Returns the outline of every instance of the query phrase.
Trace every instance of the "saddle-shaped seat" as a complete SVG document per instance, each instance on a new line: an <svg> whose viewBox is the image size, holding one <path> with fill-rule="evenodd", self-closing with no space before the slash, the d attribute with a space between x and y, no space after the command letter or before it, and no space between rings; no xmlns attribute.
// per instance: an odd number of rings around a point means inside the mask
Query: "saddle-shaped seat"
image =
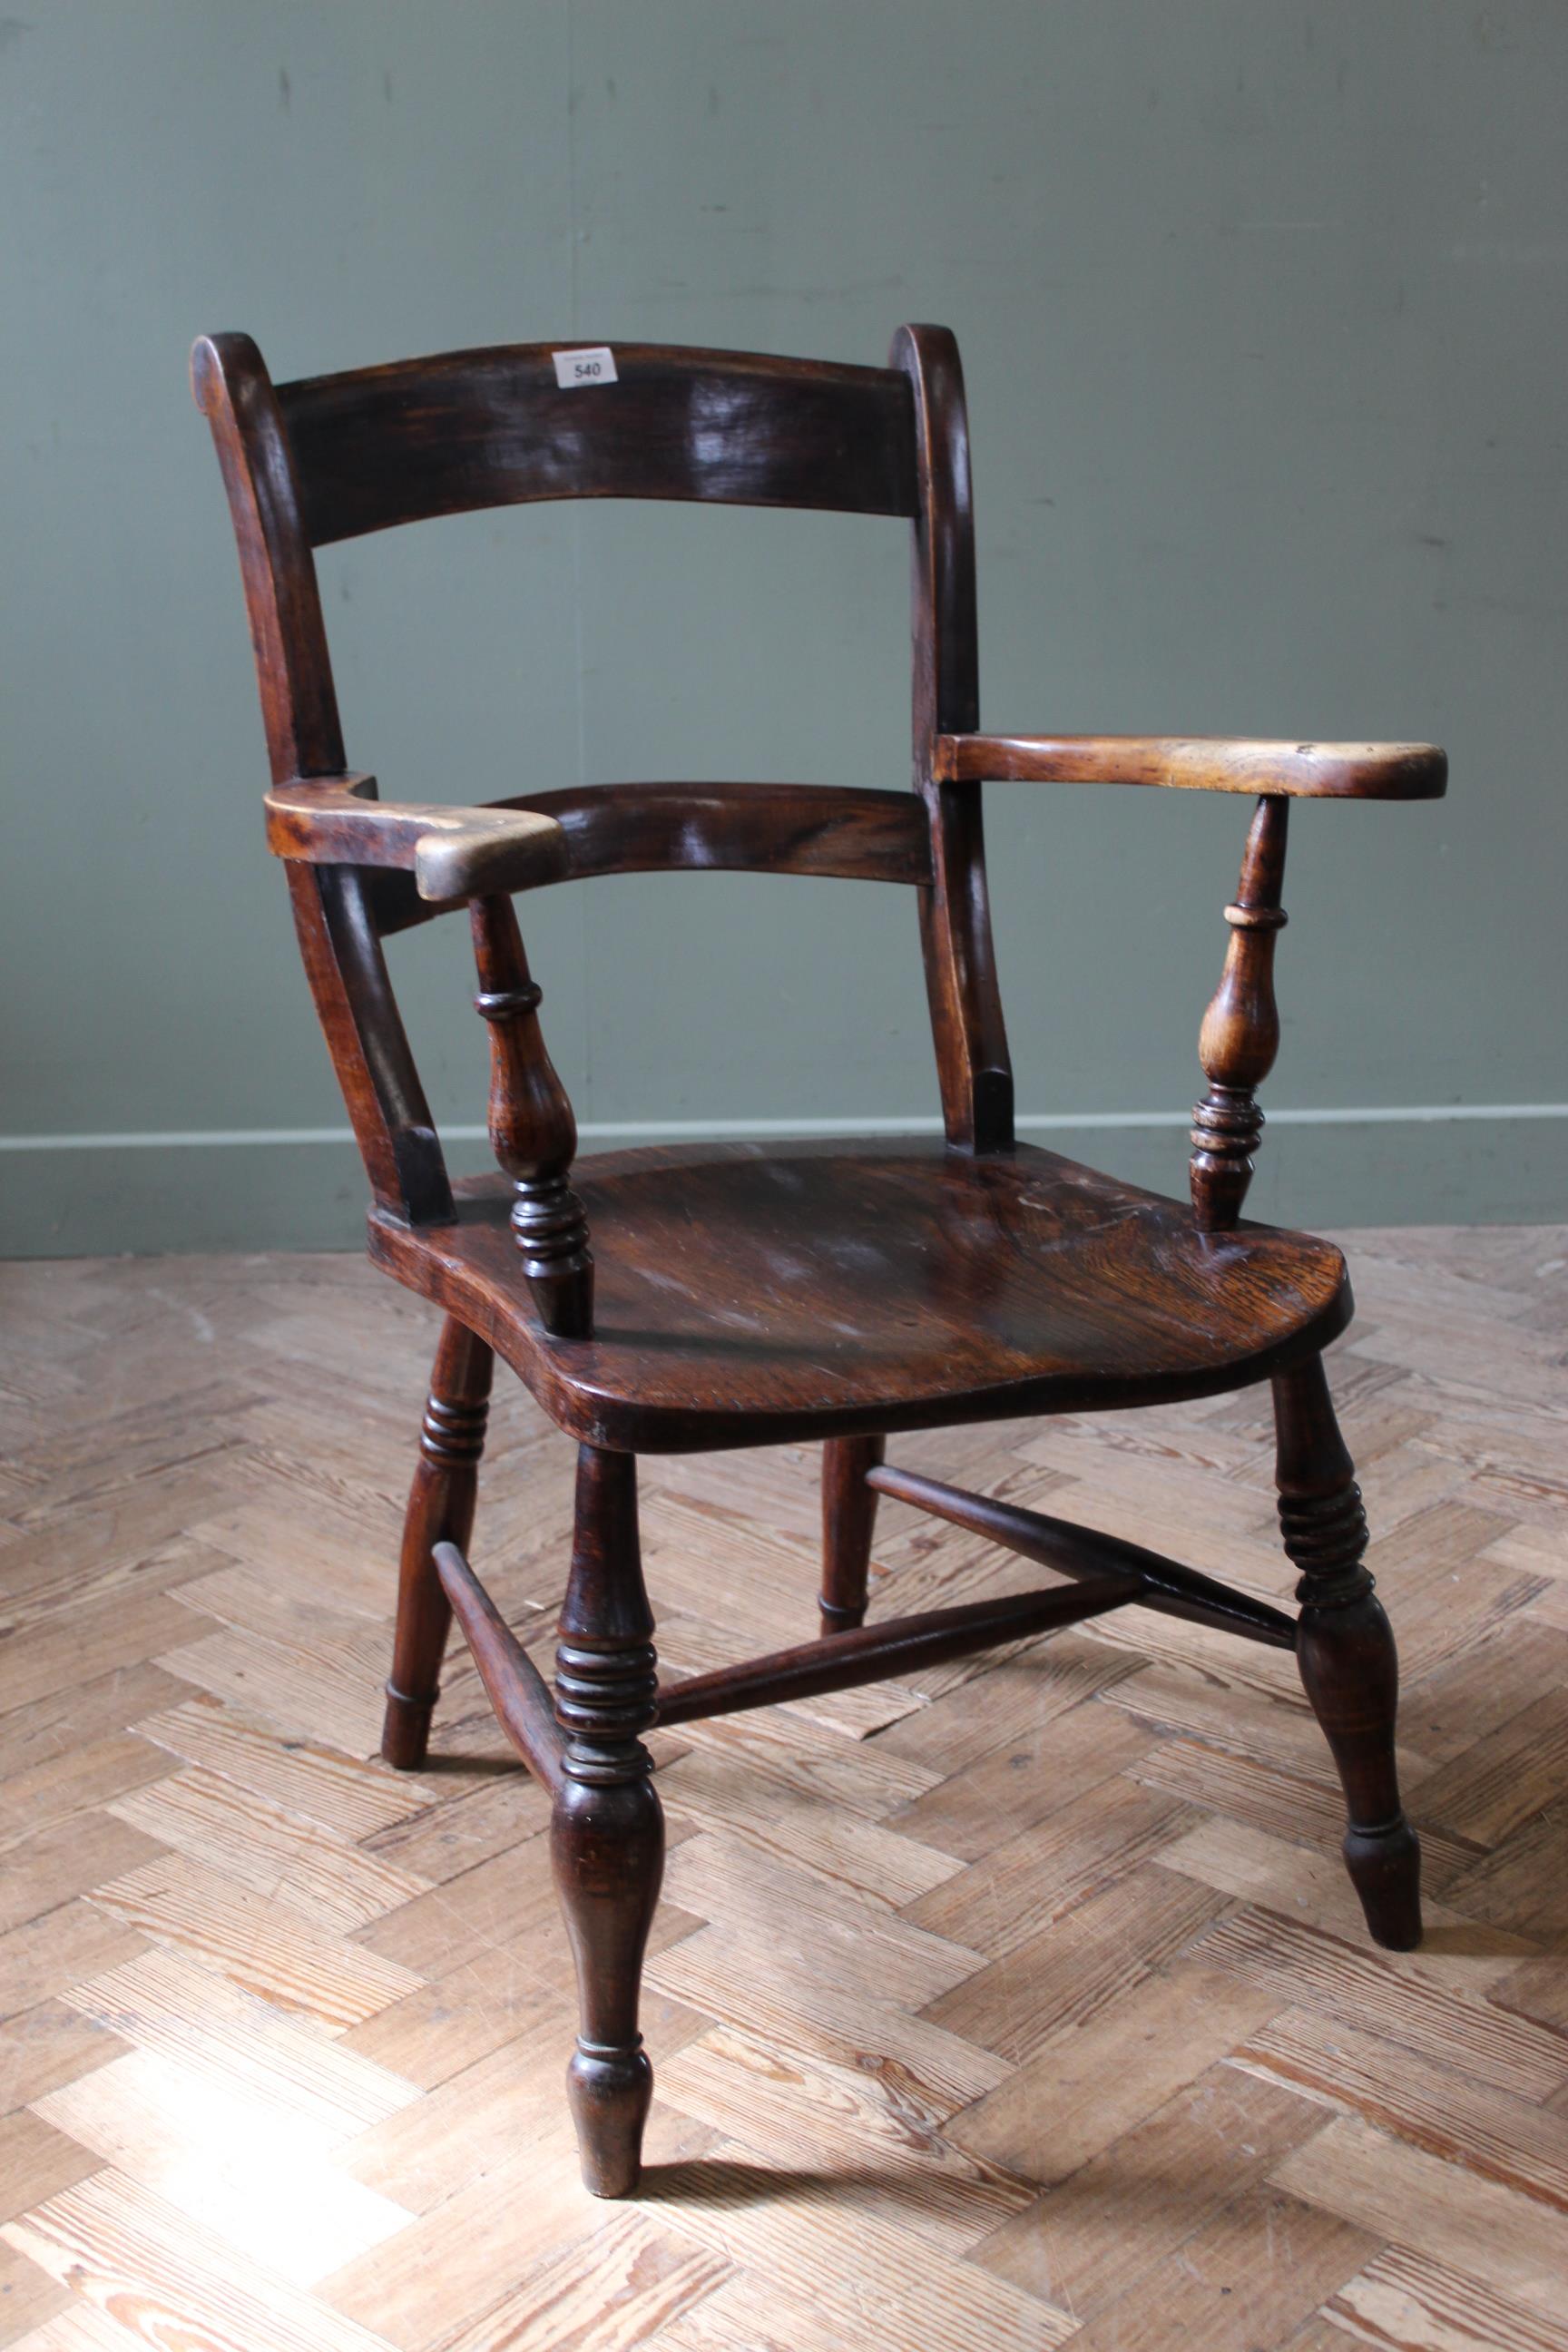
<svg viewBox="0 0 1568 2352"><path fill-rule="evenodd" d="M406 1285L458 1311L509 1362L559 1425L582 1443L646 1453L909 1430L994 1416L1123 1407L1247 1385L1319 1350L1348 1323L1352 1307L1343 1257L1330 1243L1255 1223L1211 1234L1197 1228L1189 1207L1023 1144L1005 1158L952 1154L939 1139L656 1147L587 1158L574 1171L597 1261L593 1336L564 1348L545 1330L520 1265L505 1180L491 1177L456 1186L456 1222L416 1230L378 1212L370 1223L371 1255Z"/></svg>

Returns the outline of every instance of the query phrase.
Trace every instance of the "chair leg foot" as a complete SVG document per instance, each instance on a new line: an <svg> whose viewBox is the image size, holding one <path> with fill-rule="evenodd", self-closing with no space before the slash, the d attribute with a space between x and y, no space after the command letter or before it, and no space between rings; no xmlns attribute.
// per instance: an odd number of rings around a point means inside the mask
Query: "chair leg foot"
<svg viewBox="0 0 1568 2352"><path fill-rule="evenodd" d="M392 1674L387 1683L381 1754L396 1769L416 1770L424 1765L451 1612L431 1558L434 1544L447 1539L466 1550L471 1533L493 1368L492 1350L454 1318L442 1328L421 1432L420 1449L405 1519Z"/></svg>
<svg viewBox="0 0 1568 2352"><path fill-rule="evenodd" d="M583 2182L590 2194L608 2201L634 2196L640 2182L642 2141L652 2096L652 2066L645 2052L599 2052L580 2042L568 2069L568 2094L577 2134Z"/></svg>
<svg viewBox="0 0 1568 2352"><path fill-rule="evenodd" d="M417 1770L426 1763L436 1696L422 1701L399 1691L389 1682L385 1686L385 1701L380 1750L382 1759L397 1770Z"/></svg>
<svg viewBox="0 0 1568 2352"><path fill-rule="evenodd" d="M1297 1650L1304 1687L1334 1758L1346 1798L1349 1822L1342 1846L1344 1859L1373 1940L1390 1950L1414 1949L1422 1940L1419 1843L1401 1807L1394 1752L1397 1661L1392 1629L1381 1603L1370 1591L1362 1599L1336 1609L1303 1609Z"/></svg>
<svg viewBox="0 0 1568 2352"><path fill-rule="evenodd" d="M1303 1686L1331 1751L1345 1796L1349 1821L1342 1853L1373 1941L1386 1948L1407 1951L1422 1941L1419 1843L1401 1807L1394 1745L1399 1670L1393 1632L1363 1559L1368 1531L1351 1459L1339 1433L1320 1359L1274 1380L1279 1445L1279 1511L1286 1551L1300 1571L1298 1658Z"/></svg>
<svg viewBox="0 0 1568 2352"><path fill-rule="evenodd" d="M653 1720L658 1672L638 1551L634 1457L581 1448L572 1576L561 1621L555 1688L556 1716L567 1736L551 1829L552 1862L579 1979L580 2027L566 2078L585 2187L597 2197L619 2200L636 2192L654 2076L637 2024L642 1966L663 1874L665 1823L640 1735Z"/></svg>
<svg viewBox="0 0 1568 2352"><path fill-rule="evenodd" d="M1418 1837L1403 1816L1384 1832L1348 1829L1342 1849L1373 1940L1384 1948L1404 1952L1420 1947L1423 1934L1420 1892L1420 1849Z"/></svg>
<svg viewBox="0 0 1568 2352"><path fill-rule="evenodd" d="M582 2024L567 2072L568 2095L576 2129L584 2184L596 2197L617 2200L633 2195L638 2183L643 2134L652 2097L653 2071L637 2024L644 1953L663 1874L663 1820L658 1798L646 1780L609 1790L568 1787L552 1822L552 1850L556 1880L576 1961Z"/></svg>
<svg viewBox="0 0 1568 2352"><path fill-rule="evenodd" d="M879 1496L865 1484L867 1473L884 1462L886 1438L874 1434L826 1441L822 1474L823 1583L819 1602L820 1633L825 1636L860 1628L866 1614L871 1546Z"/></svg>

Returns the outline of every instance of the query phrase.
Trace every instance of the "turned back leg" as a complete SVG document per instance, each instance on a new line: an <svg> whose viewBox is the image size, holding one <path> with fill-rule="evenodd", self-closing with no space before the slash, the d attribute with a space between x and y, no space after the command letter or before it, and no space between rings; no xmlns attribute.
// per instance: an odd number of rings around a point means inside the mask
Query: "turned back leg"
<svg viewBox="0 0 1568 2352"><path fill-rule="evenodd" d="M567 2074L584 2183L595 2195L615 2198L632 2194L638 2178L643 2131L651 2098L652 2073L637 2024L642 1962L663 1874L663 1811L650 1780L651 1761L639 1736L653 1721L657 1686L653 1626L640 1565L634 1456L580 1448L573 1563L561 1620L555 1689L556 1715L565 1736L562 1784L552 1811L551 1859L575 1960L580 1997L580 2032Z"/></svg>
<svg viewBox="0 0 1568 2352"><path fill-rule="evenodd" d="M866 1612L871 1546L879 1496L866 1483L867 1473L883 1464L886 1438L870 1434L826 1442L822 1474L823 1581L819 1605L821 1631L824 1636L861 1627Z"/></svg>
<svg viewBox="0 0 1568 2352"><path fill-rule="evenodd" d="M449 1318L441 1334L421 1432L420 1451L405 1520L393 1667L387 1687L382 1755L394 1767L411 1770L424 1763L451 1613L430 1556L434 1544L448 1540L466 1553L471 1534L493 1369L492 1350L464 1326Z"/></svg>
<svg viewBox="0 0 1568 2352"><path fill-rule="evenodd" d="M1321 1359L1274 1379L1280 1518L1286 1552L1300 1572L1298 1656L1303 1685L1335 1759L1350 1816L1342 1851L1373 1939L1390 1949L1411 1949L1421 1941L1419 1845L1401 1807L1394 1756L1397 1664L1393 1632L1363 1560L1368 1532L1352 1465L1338 1428Z"/></svg>

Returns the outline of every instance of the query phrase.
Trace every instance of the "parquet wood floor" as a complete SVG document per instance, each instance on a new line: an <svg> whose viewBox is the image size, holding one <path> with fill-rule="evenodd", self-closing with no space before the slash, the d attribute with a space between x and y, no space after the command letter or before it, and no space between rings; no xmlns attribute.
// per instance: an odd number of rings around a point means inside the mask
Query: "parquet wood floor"
<svg viewBox="0 0 1568 2352"><path fill-rule="evenodd" d="M435 1325L356 1259L277 1256L56 1263L0 1268L0 2342L33 2352L795 2352L1290 2351L1568 2352L1568 1232L1504 1229L1354 1235L1361 1323L1331 1364L1407 1673L1400 1731L1408 1800L1426 1840L1430 1937L1416 1955L1373 1949L1338 1864L1339 1800L1289 1659L1138 1612L895 1684L658 1738L672 1848L646 2020L658 2079L647 2193L635 2206L596 2206L579 2189L561 2083L573 2013L539 1794L506 1754L465 1654L454 1654L430 1769L404 1780L374 1761L400 1514ZM905 1441L900 1461L1146 1541L1277 1599L1290 1583L1275 1536L1266 1397L1092 1423L1013 1423ZM814 1624L816 1459L784 1451L646 1465L645 1540L663 1654L683 1672L804 1637ZM547 1654L571 1510L572 1452L506 1382L482 1482L475 1559L513 1622ZM940 1606L1037 1577L959 1533L884 1504L874 1607Z"/></svg>

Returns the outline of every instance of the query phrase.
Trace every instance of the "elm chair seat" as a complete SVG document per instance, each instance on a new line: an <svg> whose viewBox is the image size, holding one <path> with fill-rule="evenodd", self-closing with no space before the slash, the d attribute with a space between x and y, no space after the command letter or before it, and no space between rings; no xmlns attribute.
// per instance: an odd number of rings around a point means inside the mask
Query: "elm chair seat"
<svg viewBox="0 0 1568 2352"><path fill-rule="evenodd" d="M1195 1228L1190 1208L1023 1144L1005 1159L952 1155L941 1139L647 1148L583 1160L574 1171L597 1259L593 1337L565 1348L543 1328L509 1224L512 1187L497 1176L455 1186L457 1222L413 1233L396 1217L372 1217L371 1255L410 1287L455 1307L515 1370L559 1426L581 1442L647 1453L829 1437L861 1429L896 1431L1006 1415L1126 1406L1243 1386L1317 1351L1345 1327L1352 1308L1343 1257L1330 1243L1252 1223L1210 1235Z"/></svg>

